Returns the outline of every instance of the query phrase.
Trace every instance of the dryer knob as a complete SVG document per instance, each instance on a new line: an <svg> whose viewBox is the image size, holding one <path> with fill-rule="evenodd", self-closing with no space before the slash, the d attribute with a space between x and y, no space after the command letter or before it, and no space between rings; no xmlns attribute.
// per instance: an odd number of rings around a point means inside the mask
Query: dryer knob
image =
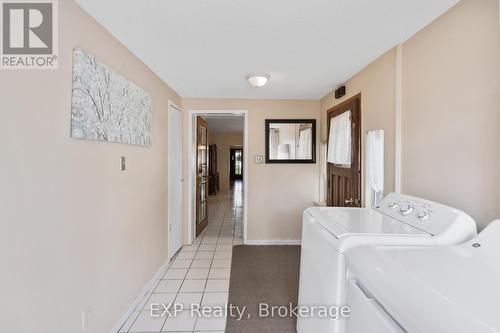
<svg viewBox="0 0 500 333"><path fill-rule="evenodd" d="M413 211L413 207L410 205L406 205L404 206L400 209L400 213L405 216L410 215Z"/></svg>
<svg viewBox="0 0 500 333"><path fill-rule="evenodd" d="M392 203L387 206L392 209L394 209L398 207L398 204L395 202Z"/></svg>
<svg viewBox="0 0 500 333"><path fill-rule="evenodd" d="M429 214L426 212L421 212L417 215L418 219L421 219L419 220L424 221L428 219L429 218Z"/></svg>

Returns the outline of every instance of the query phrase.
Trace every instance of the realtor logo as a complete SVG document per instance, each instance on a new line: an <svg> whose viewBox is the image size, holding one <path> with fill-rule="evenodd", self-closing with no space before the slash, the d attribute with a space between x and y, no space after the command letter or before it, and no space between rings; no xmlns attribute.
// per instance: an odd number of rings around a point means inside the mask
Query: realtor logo
<svg viewBox="0 0 500 333"><path fill-rule="evenodd" d="M57 68L57 51L58 47L57 40L58 17L57 16L57 0L20 1L6 0L0 0L1 8L2 29L1 38L1 57L0 68L5 69L53 69Z"/></svg>

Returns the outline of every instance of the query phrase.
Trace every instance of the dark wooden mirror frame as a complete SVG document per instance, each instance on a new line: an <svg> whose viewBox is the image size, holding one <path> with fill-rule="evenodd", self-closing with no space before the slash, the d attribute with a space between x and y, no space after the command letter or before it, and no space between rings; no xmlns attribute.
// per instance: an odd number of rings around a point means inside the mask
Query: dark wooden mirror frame
<svg viewBox="0 0 500 333"><path fill-rule="evenodd" d="M316 119L265 119L265 158L266 164L316 164ZM269 159L269 143L270 125L275 123L281 124L285 123L290 124L301 124L306 123L312 125L312 159L289 159L285 160Z"/></svg>

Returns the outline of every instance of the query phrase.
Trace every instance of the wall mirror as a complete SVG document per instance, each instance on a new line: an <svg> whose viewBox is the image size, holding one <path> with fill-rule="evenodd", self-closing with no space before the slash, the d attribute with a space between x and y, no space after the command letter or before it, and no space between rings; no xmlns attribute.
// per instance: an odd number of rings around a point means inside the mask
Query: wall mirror
<svg viewBox="0 0 500 333"><path fill-rule="evenodd" d="M266 163L316 163L316 119L268 119L265 121L266 143Z"/></svg>

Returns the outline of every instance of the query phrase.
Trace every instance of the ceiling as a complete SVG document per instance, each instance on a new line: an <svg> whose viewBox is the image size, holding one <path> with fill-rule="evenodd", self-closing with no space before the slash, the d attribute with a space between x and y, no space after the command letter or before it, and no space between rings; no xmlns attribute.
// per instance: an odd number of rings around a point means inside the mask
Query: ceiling
<svg viewBox="0 0 500 333"><path fill-rule="evenodd" d="M207 122L210 132L219 133L242 133L244 130L244 116L213 116L207 115L209 116L203 116Z"/></svg>
<svg viewBox="0 0 500 333"><path fill-rule="evenodd" d="M319 99L398 43L404 41L453 6L457 0L222 0L75 0L170 86L183 97L299 99ZM263 88L251 88L245 80L246 75L254 72L268 72L271 76L270 82Z"/></svg>

